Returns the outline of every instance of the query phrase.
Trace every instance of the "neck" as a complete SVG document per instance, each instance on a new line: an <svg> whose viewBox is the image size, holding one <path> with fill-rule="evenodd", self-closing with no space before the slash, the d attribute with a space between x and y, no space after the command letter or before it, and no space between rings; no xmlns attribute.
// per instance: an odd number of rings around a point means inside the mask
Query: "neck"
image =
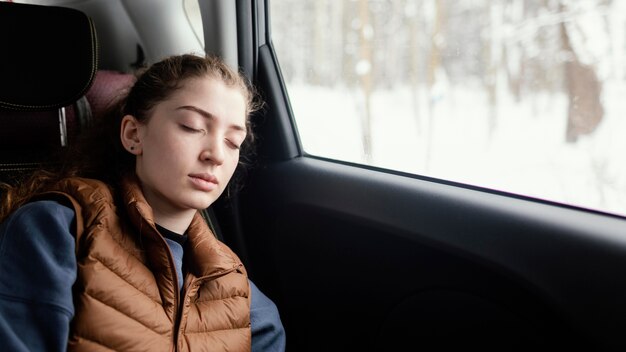
<svg viewBox="0 0 626 352"><path fill-rule="evenodd" d="M177 212L176 214L160 212L153 208L154 216L154 222L167 229L176 233L180 234L184 234L187 229L191 223L196 212L195 208L183 213Z"/></svg>
<svg viewBox="0 0 626 352"><path fill-rule="evenodd" d="M152 189L141 186L142 193L146 201L152 210L153 216L153 221L163 227L177 233L183 234L191 223L197 211L197 209L177 207L170 202L165 195L153 191Z"/></svg>

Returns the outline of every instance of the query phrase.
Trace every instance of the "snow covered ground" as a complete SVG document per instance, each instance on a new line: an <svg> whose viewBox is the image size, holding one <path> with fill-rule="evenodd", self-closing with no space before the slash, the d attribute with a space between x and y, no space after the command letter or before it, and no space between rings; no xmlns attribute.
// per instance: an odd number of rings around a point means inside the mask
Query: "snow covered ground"
<svg viewBox="0 0 626 352"><path fill-rule="evenodd" d="M626 83L605 83L603 93L604 119L593 134L581 138L575 143L565 143L567 97L562 94L533 94L516 103L509 95L500 94L496 109L492 110L482 87L462 86L441 87L429 94L423 89L413 93L409 87L400 87L390 90L373 92L371 100L372 165L443 179L590 208L626 216ZM363 99L359 91L288 84L290 97L304 149L309 154L364 164L368 162L364 154L362 135ZM490 128L489 115L495 116L495 127Z"/></svg>

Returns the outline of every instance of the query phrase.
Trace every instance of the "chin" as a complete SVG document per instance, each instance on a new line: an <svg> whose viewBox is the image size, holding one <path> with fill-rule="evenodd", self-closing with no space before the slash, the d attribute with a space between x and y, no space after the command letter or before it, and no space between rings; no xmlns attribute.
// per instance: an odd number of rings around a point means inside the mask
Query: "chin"
<svg viewBox="0 0 626 352"><path fill-rule="evenodd" d="M217 198L218 197L202 197L203 199L199 198L201 197L197 197L194 199L190 199L186 202L184 203L188 206L187 207L199 210L208 208L208 207L214 203Z"/></svg>

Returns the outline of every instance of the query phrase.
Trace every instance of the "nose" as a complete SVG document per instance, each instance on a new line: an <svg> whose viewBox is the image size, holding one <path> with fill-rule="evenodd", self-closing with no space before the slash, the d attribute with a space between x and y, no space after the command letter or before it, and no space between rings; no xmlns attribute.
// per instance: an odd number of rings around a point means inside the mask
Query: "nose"
<svg viewBox="0 0 626 352"><path fill-rule="evenodd" d="M224 143L221 142L221 138L214 136L210 136L201 153L200 156L201 161L205 162L209 162L215 165L222 165L224 161L225 156Z"/></svg>

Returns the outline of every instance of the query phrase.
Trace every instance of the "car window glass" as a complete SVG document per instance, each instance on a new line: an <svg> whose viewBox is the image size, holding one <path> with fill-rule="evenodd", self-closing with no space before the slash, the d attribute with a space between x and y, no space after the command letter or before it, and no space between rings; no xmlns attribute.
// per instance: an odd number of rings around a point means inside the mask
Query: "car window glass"
<svg viewBox="0 0 626 352"><path fill-rule="evenodd" d="M286 85L304 152L310 155L374 166L458 182L620 214L626 214L626 81L626 2L614 0L554 1L508 0L501 1L403 0L271 0L272 40Z"/></svg>
<svg viewBox="0 0 626 352"><path fill-rule="evenodd" d="M187 18L192 27L194 33L198 41L204 49L204 34L203 30L202 21L198 0L183 0L184 7Z"/></svg>

